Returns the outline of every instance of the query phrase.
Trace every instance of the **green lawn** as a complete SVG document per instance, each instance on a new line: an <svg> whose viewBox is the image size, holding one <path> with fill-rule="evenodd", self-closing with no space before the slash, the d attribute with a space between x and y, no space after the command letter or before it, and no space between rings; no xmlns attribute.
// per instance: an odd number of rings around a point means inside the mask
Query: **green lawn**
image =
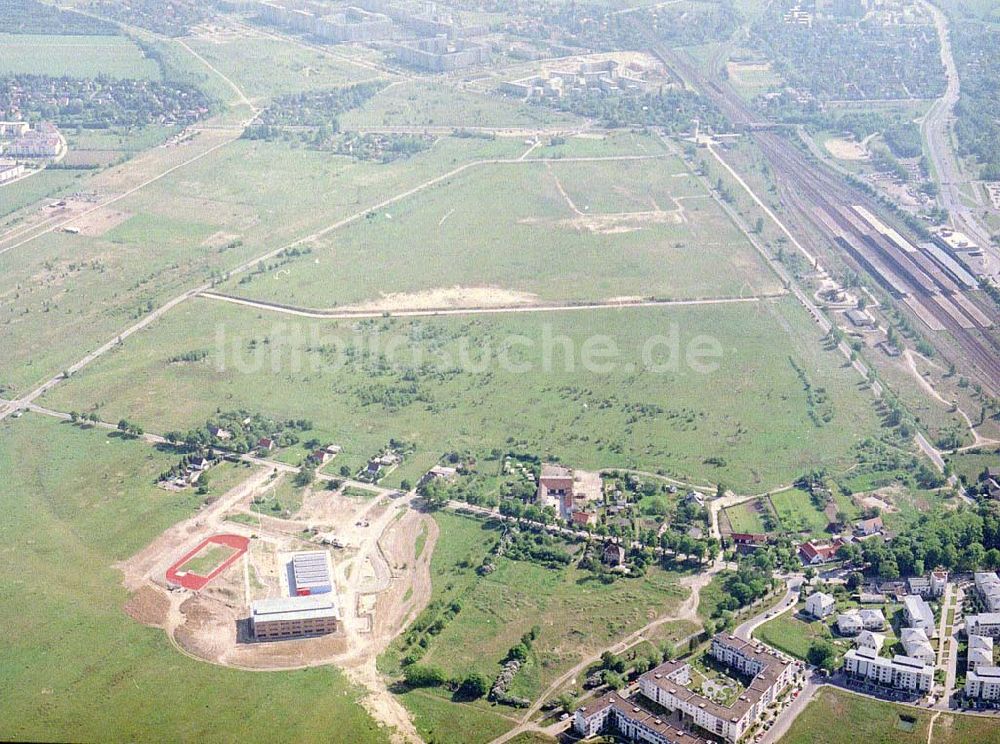
<svg viewBox="0 0 1000 744"><path fill-rule="evenodd" d="M614 467L667 471L687 479L726 483L739 491L763 490L791 480L812 467L844 467L854 443L877 427L874 413L850 370L817 344L814 327L793 300L786 298L746 308L726 305L623 309L463 318L377 319L361 322L317 321L258 313L238 306L202 299L189 301L44 396L45 403L61 410L96 411L108 421L130 418L151 431L184 430L204 423L216 409L251 408L279 418L306 418L314 422L316 439L341 443L345 449L336 462L356 471L392 437L414 443L416 450L383 483L391 487L419 477L446 452L467 449L486 457L492 449L513 447L589 468ZM829 391L836 415L830 426L814 426L790 355ZM698 337L716 338L721 354L717 369L689 367L684 358ZM584 352L595 336L616 353L585 363ZM209 356L197 362L168 364L167 359L194 349L207 349ZM674 332L681 354L670 351Z"/></svg>
<svg viewBox="0 0 1000 744"><path fill-rule="evenodd" d="M883 744L925 744L928 740L928 730L931 713L917 708L875 700L830 687L822 687L807 705L781 740L782 744L852 744L859 741ZM942 713L935 719L931 740L936 744L997 744L1000 740L1000 728L995 719Z"/></svg>
<svg viewBox="0 0 1000 744"><path fill-rule="evenodd" d="M0 34L0 75L25 73L56 76L95 77L102 75L117 78L134 78L156 80L160 79L160 70L155 61L146 57L137 45L125 36L47 35L16 35Z"/></svg>
<svg viewBox="0 0 1000 744"><path fill-rule="evenodd" d="M725 513L729 520L733 531L741 533L762 533L766 532L760 509L768 508L762 500L757 502L746 502L727 509Z"/></svg>
<svg viewBox="0 0 1000 744"><path fill-rule="evenodd" d="M804 659L813 640L823 639L832 640L838 652L838 658L850 648L851 639L832 638L825 621L811 619L807 621L795 616L803 609L804 605L799 605L793 610L769 620L754 631L754 637L797 658Z"/></svg>
<svg viewBox="0 0 1000 744"><path fill-rule="evenodd" d="M516 725L516 721L498 714L485 702L470 704L453 702L450 693L438 690L419 689L401 693L400 700L411 713L417 730L426 741L441 744L484 744L505 733Z"/></svg>
<svg viewBox="0 0 1000 744"><path fill-rule="evenodd" d="M89 174L84 171L62 170L45 170L18 181L0 186L0 219L43 199L51 199L82 188Z"/></svg>
<svg viewBox="0 0 1000 744"><path fill-rule="evenodd" d="M314 741L338 730L358 742L380 742L386 738L357 702L360 693L330 668L288 673L245 673L194 661L177 652L161 630L143 627L122 611L127 597L114 563L132 555L167 527L190 515L200 501L192 492L170 493L154 487L153 480L173 459L142 442L125 440L100 430L82 430L48 418L29 415L0 423L0 506L4 514L0 534L5 553L0 569L4 600L0 605L0 624L4 629L3 662L0 667L0 739L11 740L151 741L260 739Z"/></svg>

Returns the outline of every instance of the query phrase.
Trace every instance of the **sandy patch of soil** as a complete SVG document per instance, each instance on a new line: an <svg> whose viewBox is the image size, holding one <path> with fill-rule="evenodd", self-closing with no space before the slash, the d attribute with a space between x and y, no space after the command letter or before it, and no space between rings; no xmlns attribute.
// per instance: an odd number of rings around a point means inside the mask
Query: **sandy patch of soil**
<svg viewBox="0 0 1000 744"><path fill-rule="evenodd" d="M833 157L841 160L854 161L866 160L869 156L867 149L860 143L845 139L833 138L826 141L824 146Z"/></svg>
<svg viewBox="0 0 1000 744"><path fill-rule="evenodd" d="M80 234L91 237L100 237L115 227L123 223L133 215L131 213L107 208L98 210L82 216L73 222L70 227L78 229Z"/></svg>
<svg viewBox="0 0 1000 744"><path fill-rule="evenodd" d="M441 288L412 293L397 293L383 294L379 299L361 303L339 307L338 310L353 311L397 312L407 310L421 310L493 307L534 304L538 298L533 294L493 287L464 287L456 285L448 288Z"/></svg>
<svg viewBox="0 0 1000 744"><path fill-rule="evenodd" d="M872 492L859 494L855 494L853 497L854 502L861 508L866 508L875 507L886 513L898 512L898 508L895 505L895 499L903 494L903 488L899 486L888 486Z"/></svg>
<svg viewBox="0 0 1000 744"><path fill-rule="evenodd" d="M174 637L181 647L194 655L213 661L219 659L233 643L238 616L235 610L223 604L199 595L192 595L181 604L180 611L184 617L184 622L175 630Z"/></svg>
<svg viewBox="0 0 1000 744"><path fill-rule="evenodd" d="M124 607L126 614L133 619L145 625L155 627L165 627L169 616L170 601L164 592L150 585L145 585L130 596Z"/></svg>
<svg viewBox="0 0 1000 744"><path fill-rule="evenodd" d="M218 231L207 238L201 243L202 246L212 248L218 248L238 239L239 235L222 231Z"/></svg>

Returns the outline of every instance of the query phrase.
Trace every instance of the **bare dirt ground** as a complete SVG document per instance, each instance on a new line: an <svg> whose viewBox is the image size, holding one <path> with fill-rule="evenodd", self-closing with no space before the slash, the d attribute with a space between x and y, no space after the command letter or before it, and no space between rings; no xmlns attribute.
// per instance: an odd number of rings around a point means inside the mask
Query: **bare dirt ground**
<svg viewBox="0 0 1000 744"><path fill-rule="evenodd" d="M69 226L79 230L80 234L91 237L100 237L115 227L123 223L133 215L130 213L109 208L103 210L95 211L82 216Z"/></svg>
<svg viewBox="0 0 1000 744"><path fill-rule="evenodd" d="M120 565L126 587L133 592L124 610L139 622L164 629L180 652L217 664L250 670L270 670L335 665L368 691L361 702L374 718L392 729L391 740L400 742L421 741L407 711L389 691L374 662L398 633L425 607L431 596L430 561L439 532L433 518L409 508L411 497L392 499L384 492L367 499L318 489L305 496L302 511L288 520L256 515L257 525L228 522L227 515L248 514L251 499L275 484L269 469L261 469L193 517L169 529L143 550ZM308 540L307 527L331 530L352 548L331 550L337 595L344 624L343 631L320 637L257 644L249 639L246 624L249 600L288 594L284 558L293 550L321 548ZM178 589L168 591L164 577L165 568L205 537L223 531L252 536L248 553L199 592ZM417 557L418 541L423 544Z"/></svg>
<svg viewBox="0 0 1000 744"><path fill-rule="evenodd" d="M379 299L361 303L343 306L337 309L348 311L362 311L393 312L405 310L461 308L502 307L537 303L538 298L534 294L493 287L465 287L456 285L452 287L442 288L413 293L395 293L382 295Z"/></svg>
<svg viewBox="0 0 1000 744"><path fill-rule="evenodd" d="M869 156L867 149L860 143L844 139L834 138L826 141L824 146L833 157L841 160L854 161L866 160Z"/></svg>
<svg viewBox="0 0 1000 744"><path fill-rule="evenodd" d="M857 505L863 508L873 507L877 508L886 513L898 512L899 510L895 505L895 499L903 495L903 489L899 486L888 486L872 492L863 494L854 494L853 499Z"/></svg>

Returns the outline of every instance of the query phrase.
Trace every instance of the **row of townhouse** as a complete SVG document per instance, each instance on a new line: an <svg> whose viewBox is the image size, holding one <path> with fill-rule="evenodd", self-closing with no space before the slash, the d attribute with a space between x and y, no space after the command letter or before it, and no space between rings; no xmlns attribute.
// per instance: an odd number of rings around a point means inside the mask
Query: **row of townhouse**
<svg viewBox="0 0 1000 744"><path fill-rule="evenodd" d="M611 700L577 709L574 719L574 728L582 736L591 736L610 729L629 740L663 744L676 741L704 741L698 736L688 733L686 738L677 738L679 728L665 723L641 706L641 699L649 700L674 714L686 725L691 725L727 741L736 742L761 718L764 712L792 682L798 666L770 649L723 634L713 637L709 653L721 663L740 674L752 678L749 685L734 703L728 706L722 705L689 689L691 667L685 661L669 661L642 675L639 681L639 695L631 702ZM665 727L665 731L656 731L655 726Z"/></svg>

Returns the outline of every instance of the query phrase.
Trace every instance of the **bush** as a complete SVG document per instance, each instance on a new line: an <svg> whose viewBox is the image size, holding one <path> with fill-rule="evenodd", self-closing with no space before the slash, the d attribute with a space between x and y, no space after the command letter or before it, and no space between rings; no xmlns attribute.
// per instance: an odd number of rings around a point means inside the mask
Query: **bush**
<svg viewBox="0 0 1000 744"><path fill-rule="evenodd" d="M435 687L440 686L446 682L447 678L443 671L435 667L412 664L405 667L404 674L404 680L409 687Z"/></svg>

